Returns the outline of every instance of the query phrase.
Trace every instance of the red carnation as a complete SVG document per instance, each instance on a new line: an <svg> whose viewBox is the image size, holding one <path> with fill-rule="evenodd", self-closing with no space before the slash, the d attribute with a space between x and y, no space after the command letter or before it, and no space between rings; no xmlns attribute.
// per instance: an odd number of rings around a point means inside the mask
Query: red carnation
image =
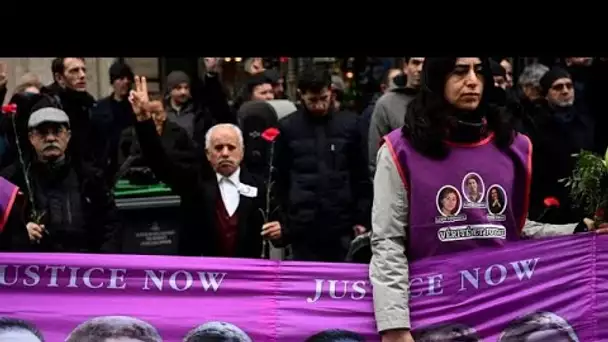
<svg viewBox="0 0 608 342"><path fill-rule="evenodd" d="M597 209L595 213L595 217L598 218L603 219L605 214L605 210L602 208L598 208L600 209Z"/></svg>
<svg viewBox="0 0 608 342"><path fill-rule="evenodd" d="M2 108L2 113L5 114L15 114L17 110L17 105L13 103L9 103L11 104L3 105Z"/></svg>
<svg viewBox="0 0 608 342"><path fill-rule="evenodd" d="M280 131L276 128L272 127L267 129L262 133L261 137L265 140L269 142L273 142L280 134Z"/></svg>
<svg viewBox="0 0 608 342"><path fill-rule="evenodd" d="M560 207L560 203L558 199L554 197L547 197L544 199L544 203L545 207L549 208L551 207L555 207L559 208Z"/></svg>

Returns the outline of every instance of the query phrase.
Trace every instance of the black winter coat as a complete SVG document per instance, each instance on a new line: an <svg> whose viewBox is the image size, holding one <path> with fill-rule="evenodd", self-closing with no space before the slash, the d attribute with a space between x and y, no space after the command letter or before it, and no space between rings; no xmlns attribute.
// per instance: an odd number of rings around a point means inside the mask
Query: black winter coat
<svg viewBox="0 0 608 342"><path fill-rule="evenodd" d="M295 259L325 261L344 261L350 241L353 237L353 225L362 225L370 229L372 187L367 167L365 142L362 138L357 115L351 112L343 111L329 114L322 117L313 116L304 109L301 109L279 121L280 134L277 141L275 165L277 166L277 191L287 216L286 228L286 237L292 245Z"/></svg>

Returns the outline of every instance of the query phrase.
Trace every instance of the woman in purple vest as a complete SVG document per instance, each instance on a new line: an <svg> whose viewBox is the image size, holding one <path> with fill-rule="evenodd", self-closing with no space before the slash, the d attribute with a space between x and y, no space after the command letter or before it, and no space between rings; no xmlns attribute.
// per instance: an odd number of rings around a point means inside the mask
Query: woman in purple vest
<svg viewBox="0 0 608 342"><path fill-rule="evenodd" d="M372 258L370 269L377 326L383 341L411 342L408 296L408 262L434 256L485 247L499 247L509 242L521 239L571 234L579 231L594 230L593 221L586 219L580 223L553 225L534 222L527 219L528 203L531 179L531 142L526 136L515 133L505 119L501 108L492 103L499 98L487 58L426 58L423 71L421 92L408 105L404 127L388 134L377 155L377 166L374 182L374 199L372 215ZM602 225L597 232L608 233L608 226Z"/></svg>

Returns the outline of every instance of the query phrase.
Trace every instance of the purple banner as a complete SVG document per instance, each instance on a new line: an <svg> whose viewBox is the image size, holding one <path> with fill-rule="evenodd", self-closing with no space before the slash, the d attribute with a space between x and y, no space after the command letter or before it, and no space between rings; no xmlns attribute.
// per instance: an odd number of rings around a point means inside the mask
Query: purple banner
<svg viewBox="0 0 608 342"><path fill-rule="evenodd" d="M341 264L261 261L257 260L103 255L37 254L0 254L0 341L40 341L28 329L50 342L119 341L254 341L258 342L339 341L380 341L375 329L371 292L367 267L361 265ZM608 237L587 235L517 243L505 248L470 252L426 260L412 265L411 288L412 315L416 341L485 341L489 342L538 341L608 341L608 248ZM318 334L325 335L325 339L310 338ZM210 339L219 335L232 338Z"/></svg>

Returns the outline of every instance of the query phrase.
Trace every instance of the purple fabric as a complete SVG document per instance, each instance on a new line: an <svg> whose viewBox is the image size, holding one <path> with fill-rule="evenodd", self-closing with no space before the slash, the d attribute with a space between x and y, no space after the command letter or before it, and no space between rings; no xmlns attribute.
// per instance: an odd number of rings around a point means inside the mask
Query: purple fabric
<svg viewBox="0 0 608 342"><path fill-rule="evenodd" d="M462 146L452 146L449 156L443 160L434 160L417 153L402 136L400 128L387 135L386 142L396 162L401 168L409 193L409 235L416 237L408 247L409 260L419 260L427 257L475 249L481 247L502 246L508 241L519 240L522 223L527 209L527 203L523 200L528 197L528 172L531 168L529 155L531 151L529 140L524 135L517 135L514 142L506 153L498 149L493 143L491 137L476 145ZM495 202L493 196L498 196Z"/></svg>
<svg viewBox="0 0 608 342"><path fill-rule="evenodd" d="M14 204L19 188L4 178L0 176L0 231L1 233L8 219L11 210Z"/></svg>
<svg viewBox="0 0 608 342"><path fill-rule="evenodd" d="M379 341L375 328L367 266L350 264L279 262L253 260L140 256L32 254L0 254L0 316L21 318L37 325L49 342L62 342L81 323L98 316L131 316L155 326L164 341L181 341L193 329L213 320L232 324L208 324L208 330L237 334L239 328L255 342L299 342L316 333L331 329L349 330L363 336L366 341ZM426 259L412 264L412 308L413 328L419 334L426 328L448 323L471 327L486 342L506 342L498 338L517 318L537 312L546 312L539 321L571 326L573 331L564 331L584 342L608 341L608 238L588 234L561 238L511 243L502 249L484 249ZM559 333L554 330L533 333L540 337ZM181 291L189 285L185 273L192 273L191 288ZM316 298L317 283L322 285L321 299ZM157 285L152 274L165 279ZM53 267L60 267L56 277L52 277ZM96 286L104 284L93 291L86 284ZM77 275L71 284L70 272ZM15 284L15 268L20 274ZM425 342L421 336L416 342Z"/></svg>

